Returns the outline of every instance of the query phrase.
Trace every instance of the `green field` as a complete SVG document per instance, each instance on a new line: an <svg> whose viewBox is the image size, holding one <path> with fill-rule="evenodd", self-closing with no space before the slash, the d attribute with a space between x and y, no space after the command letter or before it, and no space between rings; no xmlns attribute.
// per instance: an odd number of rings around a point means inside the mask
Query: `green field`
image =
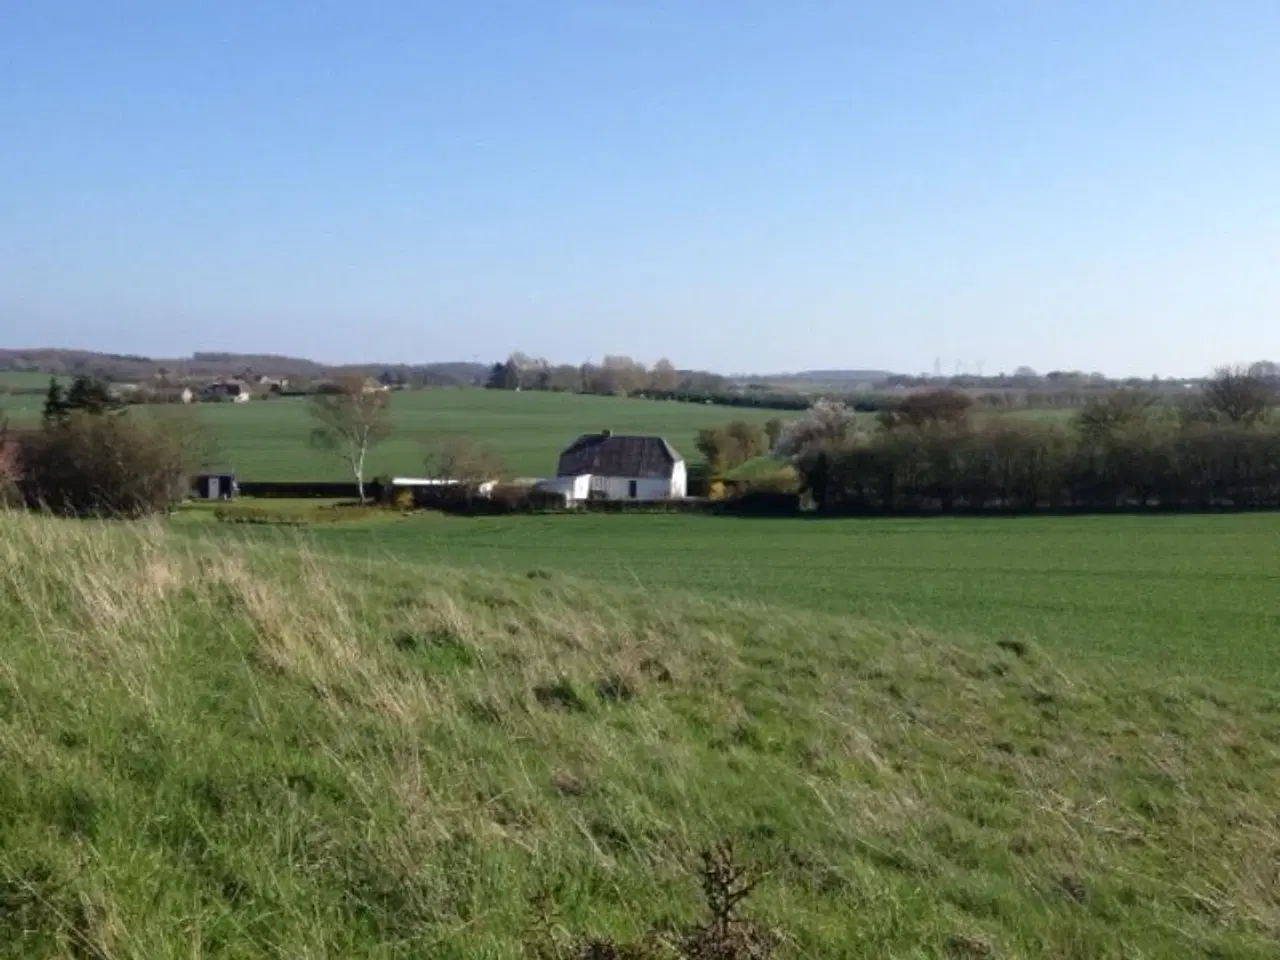
<svg viewBox="0 0 1280 960"><path fill-rule="evenodd" d="M515 476L536 477L554 473L559 452L580 434L608 428L620 433L663 434L690 463L700 459L693 442L699 429L739 419L762 423L772 418L793 419L795 412L531 391L521 393L460 388L397 392L392 397L395 434L371 454L366 475L416 475L422 471L424 438L434 434L464 434L493 447ZM199 404L187 409L205 425L216 442L217 456L245 481L321 481L350 479L345 466L336 459L311 450L306 443L312 425L302 398L292 397L244 404ZM40 395L0 395L0 410L20 425L37 421L43 400ZM15 386L43 386L48 378L41 374L0 374L0 386L10 377ZM1070 414L1063 411L1020 411L1013 415L1062 418Z"/></svg>
<svg viewBox="0 0 1280 960"><path fill-rule="evenodd" d="M318 547L341 553L517 573L541 569L662 592L676 590L766 604L770 607L835 614L990 640L1031 640L1051 654L1104 661L1145 661L1163 672L1276 682L1280 672L1280 515L1260 515L920 520L851 520L751 519L660 515L485 518L414 517L391 524L325 526L311 532Z"/></svg>
<svg viewBox="0 0 1280 960"><path fill-rule="evenodd" d="M26 390L46 387L50 379L50 374L35 372L0 371L0 394L7 390L16 389ZM64 377L58 377L65 382L70 378Z"/></svg>
<svg viewBox="0 0 1280 960"><path fill-rule="evenodd" d="M0 416L19 423L31 422L38 418L43 405L43 394L26 392L47 387L50 378L48 374L7 371L0 371ZM17 394L11 393L14 389L24 391ZM65 382L68 378L60 378Z"/></svg>
<svg viewBox="0 0 1280 960"><path fill-rule="evenodd" d="M422 441L432 433L464 434L491 446L501 454L510 470L517 476L543 476L554 473L560 451L579 435L608 428L618 433L651 433L664 435L690 462L698 458L693 442L698 429L737 418L763 422L780 413L683 403L537 392L513 392L458 388L399 392L392 395L395 435L371 454L367 474L418 475L423 466ZM312 425L301 397L239 404L200 404L190 408L209 428L220 449L220 455L245 481L350 480L343 463L308 449L307 440ZM40 397L11 397L10 415L19 422L32 420L39 415ZM10 407L0 398L0 407Z"/></svg>

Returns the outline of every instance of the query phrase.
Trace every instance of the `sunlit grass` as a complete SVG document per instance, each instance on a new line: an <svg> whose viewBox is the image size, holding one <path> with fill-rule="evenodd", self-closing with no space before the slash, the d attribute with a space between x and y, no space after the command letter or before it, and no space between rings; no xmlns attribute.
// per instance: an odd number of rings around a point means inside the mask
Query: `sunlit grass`
<svg viewBox="0 0 1280 960"><path fill-rule="evenodd" d="M724 836L772 872L752 903L753 914L786 937L782 956L944 956L947 949L989 949L994 957L1271 957L1280 941L1275 865L1280 861L1280 704L1254 688L1164 679L1153 669L1096 669L1029 643L954 642L925 631L712 598L586 583L540 565L515 576L386 561L323 559L295 537L268 544L181 538L153 525L66 523L9 515L0 522L0 956L370 956L515 957L542 902L572 931L623 936L689 918L698 908L694 855Z"/></svg>

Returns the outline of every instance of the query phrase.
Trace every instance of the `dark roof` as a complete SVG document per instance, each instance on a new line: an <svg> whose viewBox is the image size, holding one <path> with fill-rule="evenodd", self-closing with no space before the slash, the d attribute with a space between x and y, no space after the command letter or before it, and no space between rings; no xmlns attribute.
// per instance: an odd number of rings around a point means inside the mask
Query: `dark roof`
<svg viewBox="0 0 1280 960"><path fill-rule="evenodd" d="M670 478L676 463L682 459L678 453L665 439L655 436L625 436L606 434L583 434L561 454L557 472L559 476L590 474L605 476L642 478Z"/></svg>

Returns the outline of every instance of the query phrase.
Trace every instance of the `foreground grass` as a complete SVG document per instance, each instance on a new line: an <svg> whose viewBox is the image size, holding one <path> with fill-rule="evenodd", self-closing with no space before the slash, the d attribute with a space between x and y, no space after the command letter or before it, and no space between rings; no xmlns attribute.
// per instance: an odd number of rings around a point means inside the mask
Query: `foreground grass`
<svg viewBox="0 0 1280 960"><path fill-rule="evenodd" d="M379 563L334 563L297 548L173 539L160 528L76 524L0 516L0 956L188 957L319 956L519 957L528 928L551 906L566 930L622 937L689 919L697 910L694 854L725 836L771 872L748 909L785 938L782 957L1273 957L1280 946L1280 700L1253 688L1159 680L1150 670L1112 671L1055 660L1024 643L962 645L914 631L678 595L591 586L537 568L509 577Z"/></svg>

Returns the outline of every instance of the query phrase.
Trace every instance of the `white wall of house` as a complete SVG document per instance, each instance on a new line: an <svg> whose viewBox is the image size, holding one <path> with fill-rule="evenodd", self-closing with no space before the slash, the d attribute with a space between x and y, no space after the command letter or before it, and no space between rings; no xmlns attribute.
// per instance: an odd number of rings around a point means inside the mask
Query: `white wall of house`
<svg viewBox="0 0 1280 960"><path fill-rule="evenodd" d="M676 499L681 499L687 496L687 471L685 462L679 459L674 465L672 477L670 481L670 497Z"/></svg>
<svg viewBox="0 0 1280 960"><path fill-rule="evenodd" d="M674 466L672 478L635 477L609 477L594 475L590 477L589 492L610 500L623 500L654 501L683 498L686 494L687 485L686 468L682 460Z"/></svg>
<svg viewBox="0 0 1280 960"><path fill-rule="evenodd" d="M615 477L589 474L551 477L538 481L535 485L537 489L563 494L570 501L586 500L593 496L614 500L654 501L684 498L687 494L687 471L684 461L679 461L674 465L672 478L634 477Z"/></svg>

